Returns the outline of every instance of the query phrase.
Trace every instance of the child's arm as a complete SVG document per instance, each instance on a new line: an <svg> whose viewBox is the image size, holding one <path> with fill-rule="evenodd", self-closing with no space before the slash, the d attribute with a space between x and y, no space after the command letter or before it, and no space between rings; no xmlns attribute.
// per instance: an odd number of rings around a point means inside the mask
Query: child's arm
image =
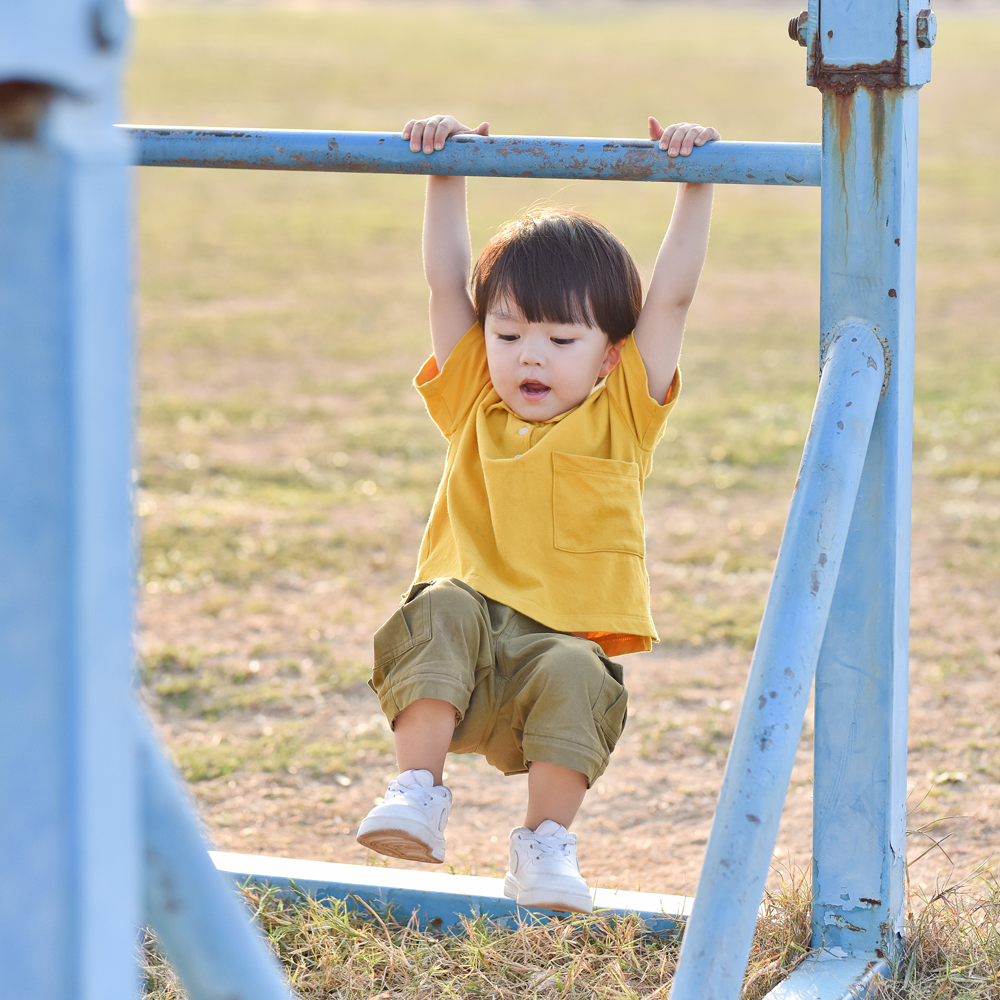
<svg viewBox="0 0 1000 1000"><path fill-rule="evenodd" d="M423 230L423 257L424 273L430 289L429 315L434 357L440 370L455 346L477 318L469 290L471 251L466 205L466 182L464 177L430 175L427 184ZM411 151L429 154L442 149L449 134L473 132L487 136L489 125L484 122L475 130L460 124L454 117L438 115L424 120L410 120L402 130L402 139L409 139Z"/></svg>
<svg viewBox="0 0 1000 1000"><path fill-rule="evenodd" d="M668 230L657 256L645 301L636 325L634 336L646 370L650 395L658 402L664 402L679 360L687 313L695 293L707 250L713 195L713 184L680 184ZM662 128L655 118L649 118L649 133L670 156L689 155L694 146L721 138L714 128L684 123Z"/></svg>

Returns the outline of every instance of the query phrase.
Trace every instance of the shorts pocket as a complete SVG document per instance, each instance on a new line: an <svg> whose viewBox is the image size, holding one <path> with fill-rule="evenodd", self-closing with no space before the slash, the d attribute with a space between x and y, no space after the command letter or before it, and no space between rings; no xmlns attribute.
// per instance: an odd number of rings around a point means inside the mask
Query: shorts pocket
<svg viewBox="0 0 1000 1000"><path fill-rule="evenodd" d="M374 636L374 660L376 669L387 665L416 646L429 641L432 637L430 595L425 592L420 592L397 610L384 625L377 630Z"/></svg>
<svg viewBox="0 0 1000 1000"><path fill-rule="evenodd" d="M620 665L607 660L605 664L609 669L597 703L593 708L594 717L599 727L609 753L613 750L624 729L627 716L627 691L622 683ZM613 671L610 667L618 668Z"/></svg>
<svg viewBox="0 0 1000 1000"><path fill-rule="evenodd" d="M644 525L642 516L640 471L638 463L553 452L553 504L554 544L557 549L569 552L618 552L644 557Z"/></svg>

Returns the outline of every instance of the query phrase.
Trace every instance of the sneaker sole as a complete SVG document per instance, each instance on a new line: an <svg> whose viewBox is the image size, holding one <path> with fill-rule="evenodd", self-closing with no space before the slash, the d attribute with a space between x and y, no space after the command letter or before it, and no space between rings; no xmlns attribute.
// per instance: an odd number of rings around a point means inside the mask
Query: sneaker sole
<svg viewBox="0 0 1000 1000"><path fill-rule="evenodd" d="M533 892L525 890L509 875L505 878L504 889L505 896L516 900L518 905L531 908L540 908L558 911L581 913L593 913L593 901L591 895L575 894L568 893L561 896L552 890L537 890Z"/></svg>
<svg viewBox="0 0 1000 1000"><path fill-rule="evenodd" d="M357 842L381 855L406 860L437 864L442 863L444 859L444 850L437 856L431 846L405 830L397 828L381 828L365 832L362 827L357 836Z"/></svg>

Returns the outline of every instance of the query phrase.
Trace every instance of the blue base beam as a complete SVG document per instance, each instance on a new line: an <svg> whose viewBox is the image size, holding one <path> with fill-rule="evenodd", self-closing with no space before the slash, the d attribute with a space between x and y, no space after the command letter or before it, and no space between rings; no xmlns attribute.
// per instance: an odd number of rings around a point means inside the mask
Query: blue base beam
<svg viewBox="0 0 1000 1000"><path fill-rule="evenodd" d="M406 921L416 912L421 928L460 933L463 919L486 917L505 928L561 916L553 911L523 908L504 896L502 879L318 862L219 852L210 852L217 869L232 875L239 884L248 882L274 886L287 894L299 890L316 899L362 900L382 916L390 909L397 920ZM639 916L652 935L668 937L679 934L693 900L682 896L600 889L595 889L595 913ZM365 913L363 904L357 903L357 909Z"/></svg>
<svg viewBox="0 0 1000 1000"><path fill-rule="evenodd" d="M891 973L888 963L880 959L846 957L840 953L842 949L837 948L832 950L824 949L809 957L783 981L766 995L766 1000L862 1000L871 993L880 979L890 977Z"/></svg>
<svg viewBox="0 0 1000 1000"><path fill-rule="evenodd" d="M693 150L689 157L670 157L651 140L558 137L455 135L435 154L414 153L398 133L131 126L117 126L136 140L136 165L341 172L550 178L804 186L820 186L820 146L816 144L717 141Z"/></svg>

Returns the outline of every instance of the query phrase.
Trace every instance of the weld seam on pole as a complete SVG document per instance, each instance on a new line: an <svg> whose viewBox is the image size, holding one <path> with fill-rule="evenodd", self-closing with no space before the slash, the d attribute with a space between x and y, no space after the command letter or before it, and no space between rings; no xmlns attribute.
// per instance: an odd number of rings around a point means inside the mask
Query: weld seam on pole
<svg viewBox="0 0 1000 1000"><path fill-rule="evenodd" d="M738 1000L774 844L861 478L882 386L885 361L882 345L869 325L857 320L846 320L828 349L811 424L762 622L697 892L685 934L671 996L675 1000Z"/></svg>
<svg viewBox="0 0 1000 1000"><path fill-rule="evenodd" d="M139 722L140 773L143 813L146 918L192 1000L292 1000L294 994L289 990L279 966L229 881L215 868L195 818L193 806L145 722Z"/></svg>
<svg viewBox="0 0 1000 1000"><path fill-rule="evenodd" d="M458 135L450 138L443 149L432 154L413 153L398 133L124 126L116 127L133 139L136 148L135 163L142 166L179 166L211 168L443 175L778 185L798 187L820 186L820 148L819 144L717 141L694 149L689 157L670 157L651 140L556 137Z"/></svg>

